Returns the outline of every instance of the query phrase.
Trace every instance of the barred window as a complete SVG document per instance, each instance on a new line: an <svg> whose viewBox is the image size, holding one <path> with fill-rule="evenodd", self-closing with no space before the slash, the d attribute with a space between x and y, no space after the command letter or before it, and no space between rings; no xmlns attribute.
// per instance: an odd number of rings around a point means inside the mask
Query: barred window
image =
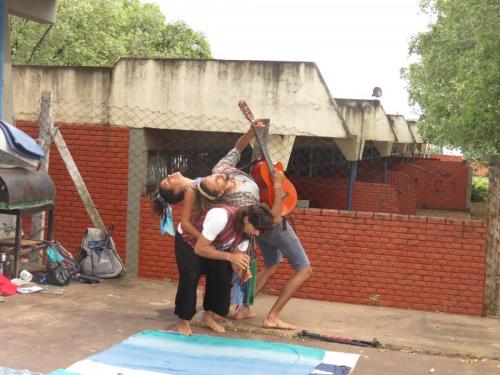
<svg viewBox="0 0 500 375"><path fill-rule="evenodd" d="M337 177L336 172L339 166L347 165L347 161L340 150L336 145L332 139L324 139L305 137L297 137L294 146L288 165L287 172L290 176L311 177Z"/></svg>
<svg viewBox="0 0 500 375"><path fill-rule="evenodd" d="M193 178L210 175L213 167L234 145L241 134L229 133L221 133L190 131L149 129L148 133L147 192L151 192L166 175L178 171L182 173L185 177ZM242 154L242 157L238 166L241 167L250 162L252 153L250 147L247 147Z"/></svg>

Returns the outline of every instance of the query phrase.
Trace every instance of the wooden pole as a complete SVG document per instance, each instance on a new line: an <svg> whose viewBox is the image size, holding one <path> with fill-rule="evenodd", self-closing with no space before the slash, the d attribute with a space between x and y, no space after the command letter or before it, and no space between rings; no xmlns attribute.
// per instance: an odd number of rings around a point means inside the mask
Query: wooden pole
<svg viewBox="0 0 500 375"><path fill-rule="evenodd" d="M100 217L96 207L89 193L70 152L59 130L55 132L54 138L54 142L61 156L72 179L88 214L95 228L107 231L104 224Z"/></svg>
<svg viewBox="0 0 500 375"><path fill-rule="evenodd" d="M49 164L49 156L51 137L51 132L53 127L52 106L52 97L50 92L43 92L41 96L41 104L40 115L38 119L39 137L42 141L42 148L44 149L45 157L39 164L38 169L48 174ZM45 212L41 212L33 215L31 219L31 227L30 238L36 240L44 240L44 234ZM34 252L30 258L31 261L37 260L33 258L39 258L39 252Z"/></svg>

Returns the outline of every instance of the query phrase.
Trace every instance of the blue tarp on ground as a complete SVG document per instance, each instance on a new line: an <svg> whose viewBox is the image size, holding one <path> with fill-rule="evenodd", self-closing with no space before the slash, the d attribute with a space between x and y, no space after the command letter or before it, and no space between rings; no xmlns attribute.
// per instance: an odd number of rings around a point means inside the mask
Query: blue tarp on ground
<svg viewBox="0 0 500 375"><path fill-rule="evenodd" d="M256 340L233 339L200 335L184 336L174 332L152 331L144 331L127 339L105 351L78 362L66 369L51 373L51 375L87 374L91 375L120 373L124 375L189 374L219 375L248 374L283 374L294 375L321 374L348 375L360 357L355 354L337 353L309 347Z"/></svg>

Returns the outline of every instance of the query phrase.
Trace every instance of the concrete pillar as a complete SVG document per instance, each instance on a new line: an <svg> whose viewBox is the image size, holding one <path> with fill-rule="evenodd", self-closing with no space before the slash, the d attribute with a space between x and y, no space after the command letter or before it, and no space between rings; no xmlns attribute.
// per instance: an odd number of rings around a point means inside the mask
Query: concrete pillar
<svg viewBox="0 0 500 375"><path fill-rule="evenodd" d="M126 267L128 274L135 276L138 274L138 261L140 230L140 209L141 195L145 193L144 188L146 186L147 174L147 149L146 144L145 129L130 129L129 140L128 180L127 215L126 238Z"/></svg>
<svg viewBox="0 0 500 375"><path fill-rule="evenodd" d="M45 153L45 158L41 161L38 169L46 173L49 171L49 159L51 138L51 134L53 126L52 107L52 96L50 92L43 92L41 98L40 116L38 120L39 130L39 137L43 142L42 147ZM31 224L30 239L44 240L44 234L45 212L41 212L33 215L31 219ZM34 252L30 254L30 262L35 262L39 260L40 256L40 252Z"/></svg>

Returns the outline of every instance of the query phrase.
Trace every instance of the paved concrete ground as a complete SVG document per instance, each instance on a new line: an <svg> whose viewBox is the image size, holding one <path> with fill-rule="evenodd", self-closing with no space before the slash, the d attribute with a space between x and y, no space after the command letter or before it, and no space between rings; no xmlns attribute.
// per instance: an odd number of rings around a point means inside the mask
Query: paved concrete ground
<svg viewBox="0 0 500 375"><path fill-rule="evenodd" d="M262 329L260 323L276 297L260 295L255 306L257 318L239 322L225 321L228 337L285 342L324 348L330 350L362 354L354 373L358 375L385 374L500 374L500 320L407 310L297 299L292 299L281 316L302 329L324 334L367 339L377 338L384 346L379 349L365 348L297 338L296 331L291 332ZM117 280L108 280L100 284L92 285L74 283L65 288L62 295L37 294L11 296L0 304L1 337L0 366L45 372L64 367L113 345L129 336L146 329L170 329L177 322L172 310L176 284L125 277ZM200 334L213 334L204 328L195 325L194 332Z"/></svg>

